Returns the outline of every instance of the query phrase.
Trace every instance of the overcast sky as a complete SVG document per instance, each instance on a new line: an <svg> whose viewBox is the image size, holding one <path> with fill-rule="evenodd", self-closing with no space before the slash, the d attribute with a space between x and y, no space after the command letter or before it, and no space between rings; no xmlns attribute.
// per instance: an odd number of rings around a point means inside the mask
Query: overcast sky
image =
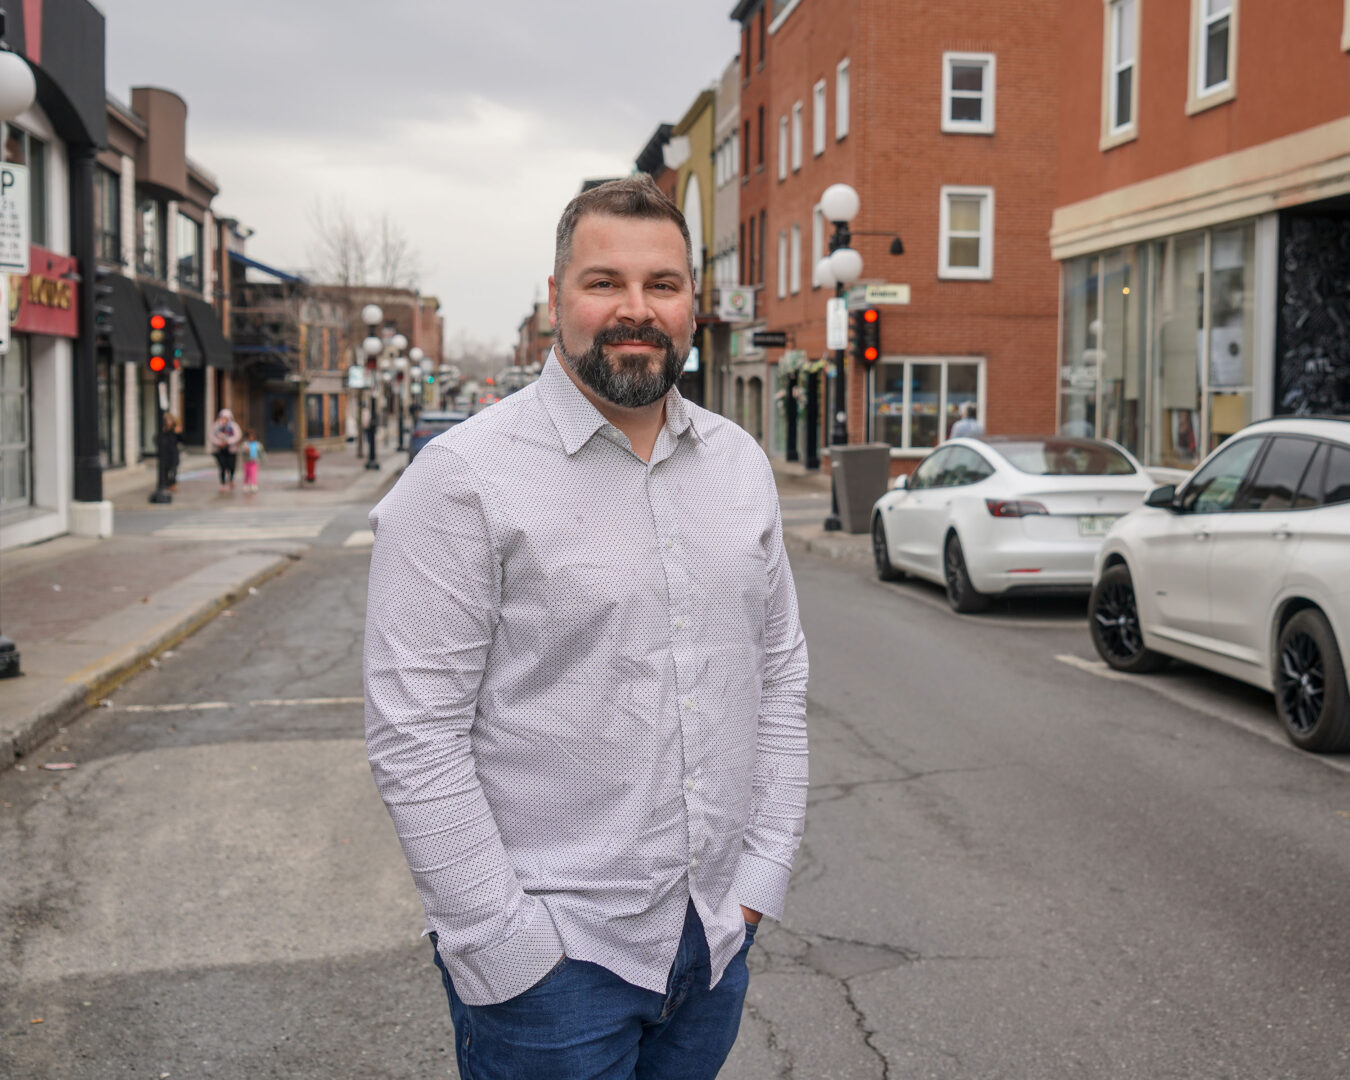
<svg viewBox="0 0 1350 1080"><path fill-rule="evenodd" d="M217 177L221 191L212 208L255 229L249 254L284 270L312 266L311 206L317 196L371 218L387 210L419 250L423 291L439 297L449 338L461 331L505 346L536 295L544 296L557 217L585 177L624 175L659 122L677 122L700 91L713 83L737 49L737 26L728 18L734 0L612 0L607 4L565 0L378 0L235 0L227 5L190 0L96 0L107 17L108 90L127 103L134 85L159 85L178 92L188 103L188 154Z"/></svg>

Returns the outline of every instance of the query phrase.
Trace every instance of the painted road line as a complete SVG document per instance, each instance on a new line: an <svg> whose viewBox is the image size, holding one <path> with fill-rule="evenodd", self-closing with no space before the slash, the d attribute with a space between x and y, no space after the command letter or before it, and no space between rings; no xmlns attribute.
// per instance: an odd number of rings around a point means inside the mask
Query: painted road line
<svg viewBox="0 0 1350 1080"><path fill-rule="evenodd" d="M1223 707L1200 690L1143 675L1132 675L1116 671L1104 663L1069 654L1055 656L1057 661L1100 678L1130 683L1159 695L1174 703L1236 727L1279 748L1293 753L1304 759L1318 762L1336 771L1350 775L1350 760L1306 752L1293 745L1281 731L1272 727L1269 716L1255 713L1245 716Z"/></svg>
<svg viewBox="0 0 1350 1080"><path fill-rule="evenodd" d="M364 704L364 698L359 696L298 699L258 699L240 703L217 701L207 702L117 706L111 703L105 707L114 711L128 713L168 713L190 711L204 711L235 708L348 706Z"/></svg>
<svg viewBox="0 0 1350 1080"><path fill-rule="evenodd" d="M374 531L366 529L354 531L347 537L342 546L346 548L367 547L373 545L374 539Z"/></svg>

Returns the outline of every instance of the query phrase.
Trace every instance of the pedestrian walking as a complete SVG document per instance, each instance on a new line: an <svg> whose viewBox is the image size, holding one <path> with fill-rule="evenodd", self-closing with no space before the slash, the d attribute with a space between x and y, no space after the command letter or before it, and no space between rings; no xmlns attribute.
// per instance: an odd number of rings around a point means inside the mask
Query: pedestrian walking
<svg viewBox="0 0 1350 1080"><path fill-rule="evenodd" d="M219 412L210 437L210 445L218 465L221 493L234 490L237 453L243 434L230 409L222 408Z"/></svg>
<svg viewBox="0 0 1350 1080"><path fill-rule="evenodd" d="M258 478L260 461L264 455L263 447L257 439L253 430L249 428L245 433L242 448L244 456L243 477L245 491L258 492Z"/></svg>
<svg viewBox="0 0 1350 1080"><path fill-rule="evenodd" d="M375 511L365 650L366 726L369 761L418 888L455 1031L460 1074L482 1080L710 1079L717 1074L736 1037L748 982L746 958L762 915L779 919L803 825L807 788L806 659L772 471L759 445L740 426L688 402L675 387L696 330L690 239L682 214L646 175L603 184L572 199L559 221L548 305L556 342L538 379L424 448Z"/></svg>
<svg viewBox="0 0 1350 1080"><path fill-rule="evenodd" d="M954 438L961 437L980 438L985 434L984 426L977 418L977 408L974 401L964 401L960 407L960 418L952 426L949 437Z"/></svg>

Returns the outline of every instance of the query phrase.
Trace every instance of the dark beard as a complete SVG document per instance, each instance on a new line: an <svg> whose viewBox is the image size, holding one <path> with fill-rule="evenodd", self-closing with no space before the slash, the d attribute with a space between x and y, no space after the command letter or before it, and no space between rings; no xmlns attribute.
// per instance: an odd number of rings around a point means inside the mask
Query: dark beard
<svg viewBox="0 0 1350 1080"><path fill-rule="evenodd" d="M561 330L561 312L559 312L559 328L555 338L556 350L580 380L601 398L619 407L635 409L650 405L664 397L677 382L688 354L677 349L671 338L655 326L610 326L597 333L589 349L581 355L572 355L565 347ZM660 367L654 371L650 366L651 356L617 354L612 360L604 354L604 346L634 341L656 346L665 352Z"/></svg>

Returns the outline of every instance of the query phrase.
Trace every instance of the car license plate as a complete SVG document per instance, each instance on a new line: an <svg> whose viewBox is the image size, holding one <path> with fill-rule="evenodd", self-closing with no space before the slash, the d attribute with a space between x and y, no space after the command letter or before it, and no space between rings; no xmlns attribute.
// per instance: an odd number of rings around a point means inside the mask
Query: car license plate
<svg viewBox="0 0 1350 1080"><path fill-rule="evenodd" d="M1090 537L1095 536L1104 536L1115 522L1119 519L1119 515L1084 515L1078 518L1080 536Z"/></svg>

